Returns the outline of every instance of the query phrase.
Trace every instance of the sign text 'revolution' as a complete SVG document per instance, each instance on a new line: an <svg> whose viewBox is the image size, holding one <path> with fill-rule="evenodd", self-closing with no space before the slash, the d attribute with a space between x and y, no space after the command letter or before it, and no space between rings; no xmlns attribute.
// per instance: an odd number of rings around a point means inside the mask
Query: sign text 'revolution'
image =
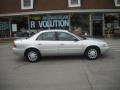
<svg viewBox="0 0 120 90"><path fill-rule="evenodd" d="M53 29L58 28L69 28L70 23L69 22L69 16L67 15L56 15L52 16L43 16L37 19L37 20L33 18L31 19L30 20L30 25L31 29L42 29L55 28Z"/></svg>

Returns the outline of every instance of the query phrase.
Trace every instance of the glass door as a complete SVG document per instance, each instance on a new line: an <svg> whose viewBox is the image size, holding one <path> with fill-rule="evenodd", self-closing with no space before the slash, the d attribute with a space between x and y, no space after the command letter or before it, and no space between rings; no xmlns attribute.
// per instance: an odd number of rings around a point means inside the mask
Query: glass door
<svg viewBox="0 0 120 90"><path fill-rule="evenodd" d="M102 26L103 28L102 20L97 20L93 21L93 36L97 36L95 37L99 36L97 37L102 36Z"/></svg>
<svg viewBox="0 0 120 90"><path fill-rule="evenodd" d="M97 37L101 37L103 33L103 14L101 13L96 13L92 15L92 24L93 32L93 36Z"/></svg>

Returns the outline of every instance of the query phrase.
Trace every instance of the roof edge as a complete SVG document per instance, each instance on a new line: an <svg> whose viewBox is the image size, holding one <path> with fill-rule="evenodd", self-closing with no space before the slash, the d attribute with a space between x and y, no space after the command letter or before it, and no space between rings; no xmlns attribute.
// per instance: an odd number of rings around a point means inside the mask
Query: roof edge
<svg viewBox="0 0 120 90"><path fill-rule="evenodd" d="M101 12L105 13L110 12L120 12L120 9L82 9L78 10L58 10L44 11L36 11L26 12L22 12L12 13L0 14L0 17L10 16L14 16L25 15L29 15L42 14L54 14L59 13L57 14L62 13L89 13L87 12L91 13L96 12L100 13Z"/></svg>

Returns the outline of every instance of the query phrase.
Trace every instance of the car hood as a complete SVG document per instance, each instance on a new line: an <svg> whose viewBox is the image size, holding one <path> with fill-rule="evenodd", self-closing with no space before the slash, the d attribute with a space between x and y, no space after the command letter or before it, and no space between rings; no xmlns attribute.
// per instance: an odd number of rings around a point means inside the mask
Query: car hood
<svg viewBox="0 0 120 90"><path fill-rule="evenodd" d="M87 38L82 41L86 43L97 44L107 44L104 40L100 39L92 38Z"/></svg>
<svg viewBox="0 0 120 90"><path fill-rule="evenodd" d="M95 41L99 41L103 42L105 40L94 38L86 38L86 40L88 40L92 41L90 40Z"/></svg>

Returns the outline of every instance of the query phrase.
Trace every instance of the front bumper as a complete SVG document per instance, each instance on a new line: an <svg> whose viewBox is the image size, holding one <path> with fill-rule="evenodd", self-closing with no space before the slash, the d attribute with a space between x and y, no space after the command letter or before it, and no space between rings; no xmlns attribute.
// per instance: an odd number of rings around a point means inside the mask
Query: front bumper
<svg viewBox="0 0 120 90"><path fill-rule="evenodd" d="M107 52L108 50L109 52L109 47L102 47L101 50L101 54L103 54Z"/></svg>

